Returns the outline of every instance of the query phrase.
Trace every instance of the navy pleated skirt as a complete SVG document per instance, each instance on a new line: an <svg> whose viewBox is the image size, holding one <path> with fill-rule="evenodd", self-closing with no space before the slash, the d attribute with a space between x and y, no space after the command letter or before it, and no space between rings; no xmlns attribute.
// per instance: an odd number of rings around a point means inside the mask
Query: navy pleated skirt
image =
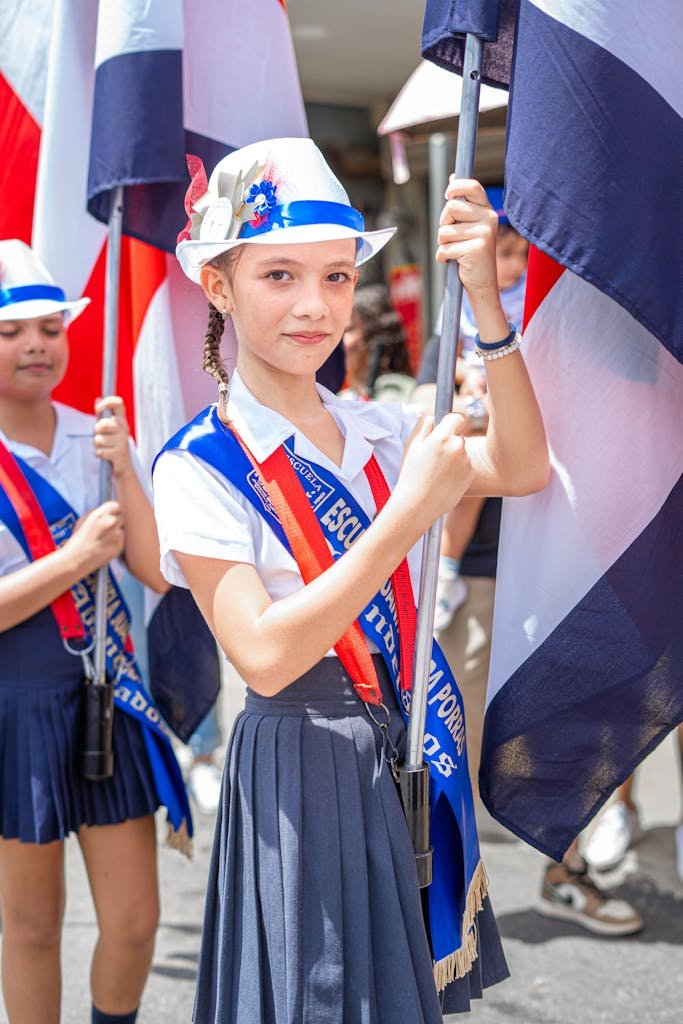
<svg viewBox="0 0 683 1024"><path fill-rule="evenodd" d="M0 832L3 838L41 844L63 839L83 826L112 824L154 813L159 804L142 732L137 722L124 712L115 711L113 733L115 768L113 778L98 782L85 781L78 772L79 722L82 681L81 660L65 652L49 609L0 635Z"/></svg>
<svg viewBox="0 0 683 1024"><path fill-rule="evenodd" d="M411 843L394 781L380 755L379 735L336 658L327 658L272 699L247 691L245 710L235 722L226 764L209 877L194 1017L197 1024L439 1024L443 1012L468 1009L471 997L481 996L482 988L508 976L494 918L488 901L477 919L480 953L470 975L448 987L444 1007L435 986ZM406 733L383 662L375 658L385 702L391 711L393 739L400 746Z"/></svg>

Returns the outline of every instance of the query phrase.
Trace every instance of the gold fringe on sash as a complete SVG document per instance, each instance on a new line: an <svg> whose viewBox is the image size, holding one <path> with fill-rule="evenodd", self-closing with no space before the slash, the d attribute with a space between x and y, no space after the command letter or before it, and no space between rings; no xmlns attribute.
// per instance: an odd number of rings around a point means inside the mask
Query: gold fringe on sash
<svg viewBox="0 0 683 1024"><path fill-rule="evenodd" d="M462 940L460 948L439 961L434 962L433 968L436 985L439 991L444 990L449 983L466 976L478 954L475 920L477 913L481 910L488 888L488 878L482 861L479 860L468 889L462 925Z"/></svg>
<svg viewBox="0 0 683 1024"><path fill-rule="evenodd" d="M169 822L167 822L167 829L166 846L172 849L177 850L190 860L193 858L193 842L188 832L187 823L184 818L179 829L175 830Z"/></svg>

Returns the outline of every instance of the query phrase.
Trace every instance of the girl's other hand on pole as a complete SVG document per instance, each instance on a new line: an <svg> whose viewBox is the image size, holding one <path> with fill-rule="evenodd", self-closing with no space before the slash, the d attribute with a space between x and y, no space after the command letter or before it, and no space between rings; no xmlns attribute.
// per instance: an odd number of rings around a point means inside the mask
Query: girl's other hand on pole
<svg viewBox="0 0 683 1024"><path fill-rule="evenodd" d="M496 261L496 242L498 227L498 216L490 205L482 185L476 180L451 178L446 193L446 203L441 214L436 260L444 264L453 259L458 262L459 275L465 289L471 294L490 294L498 296Z"/></svg>
<svg viewBox="0 0 683 1024"><path fill-rule="evenodd" d="M114 479L118 479L134 471L130 457L129 440L130 434L123 400L117 396L109 396L95 401L95 412L98 418L94 428L94 449L97 457L111 462ZM112 413L108 416L102 415L107 409Z"/></svg>
<svg viewBox="0 0 683 1024"><path fill-rule="evenodd" d="M458 413L446 414L436 427L432 416L425 417L419 421L407 443L400 475L393 494L396 503L400 503L409 515L423 520L424 529L455 506L467 491L473 479L473 473L463 435L468 432L469 426L466 417Z"/></svg>
<svg viewBox="0 0 683 1024"><path fill-rule="evenodd" d="M72 536L64 543L63 550L73 558L75 568L81 576L87 576L123 553L125 539L123 514L119 502L109 500L78 519Z"/></svg>

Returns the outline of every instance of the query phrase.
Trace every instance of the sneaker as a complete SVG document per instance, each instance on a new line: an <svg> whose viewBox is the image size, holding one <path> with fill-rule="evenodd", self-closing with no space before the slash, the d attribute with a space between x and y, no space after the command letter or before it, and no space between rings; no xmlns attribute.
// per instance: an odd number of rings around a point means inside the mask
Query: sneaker
<svg viewBox="0 0 683 1024"><path fill-rule="evenodd" d="M643 921L633 907L624 900L614 898L603 892L589 877L587 867L578 872L570 870L564 863L551 863L546 870L538 909L543 915L573 922L597 934L619 936L634 934L643 928Z"/></svg>
<svg viewBox="0 0 683 1024"><path fill-rule="evenodd" d="M455 613L467 599L468 589L461 576L444 567L440 567L438 573L435 610L434 631L437 635L446 630L452 621Z"/></svg>
<svg viewBox="0 0 683 1024"><path fill-rule="evenodd" d="M211 763L198 761L194 763L189 772L187 781L188 791L193 798L200 812L209 814L217 811L220 799L222 776L220 771Z"/></svg>
<svg viewBox="0 0 683 1024"><path fill-rule="evenodd" d="M600 816L584 852L585 858L589 865L599 871L610 870L619 864L629 848L639 840L642 834L637 812L621 801L616 801L606 807Z"/></svg>

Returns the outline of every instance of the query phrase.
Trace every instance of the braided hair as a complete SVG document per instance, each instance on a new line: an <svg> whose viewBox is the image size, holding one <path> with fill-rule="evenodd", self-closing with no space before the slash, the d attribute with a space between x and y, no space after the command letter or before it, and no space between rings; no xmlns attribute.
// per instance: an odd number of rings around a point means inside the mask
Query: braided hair
<svg viewBox="0 0 683 1024"><path fill-rule="evenodd" d="M229 386L229 376L220 355L220 346L224 328L224 315L213 304L209 302L209 317L204 341L203 360L203 370L213 376L218 384L219 393L218 408L218 416L224 423L228 423L228 413L227 409Z"/></svg>
<svg viewBox="0 0 683 1024"><path fill-rule="evenodd" d="M218 414L221 421L227 424L229 420L228 413L229 375L220 355L220 347L225 325L226 314L221 312L209 301L209 313L208 322L205 334L203 356L203 369L215 379L218 385L219 394L218 405ZM212 264L224 272L231 284L234 269L239 259L241 247L237 246L233 249L221 254L213 260Z"/></svg>

